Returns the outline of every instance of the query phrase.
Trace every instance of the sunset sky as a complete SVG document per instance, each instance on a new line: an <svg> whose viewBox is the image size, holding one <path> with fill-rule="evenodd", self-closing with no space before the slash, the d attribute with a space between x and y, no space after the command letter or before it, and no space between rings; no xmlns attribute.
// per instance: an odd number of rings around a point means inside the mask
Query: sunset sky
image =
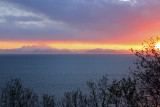
<svg viewBox="0 0 160 107"><path fill-rule="evenodd" d="M94 49L98 48L107 49L123 50L127 50L131 48L139 48L139 46L144 40L148 40L149 38L159 36L160 32L160 0L0 0L0 49L10 49L19 48L23 46L42 45L46 45L54 48L61 49Z"/></svg>

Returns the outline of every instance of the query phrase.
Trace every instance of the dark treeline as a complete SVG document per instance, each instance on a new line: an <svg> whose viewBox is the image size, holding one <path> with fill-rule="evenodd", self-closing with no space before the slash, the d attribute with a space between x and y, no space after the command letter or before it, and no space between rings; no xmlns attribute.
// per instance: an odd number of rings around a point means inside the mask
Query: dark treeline
<svg viewBox="0 0 160 107"><path fill-rule="evenodd" d="M149 39L151 40L147 41L145 46L143 46L142 50L132 50L133 52L137 57L134 61L134 63L136 66L134 69L130 68L131 72L131 75L127 77L117 80L116 79L109 83L108 76L104 75L99 81L95 82L91 80L87 82L88 90L89 88L89 93L84 93L84 92L80 90L76 90L69 92L64 93L64 95L61 99L57 99L53 96L55 95L46 94L42 94L42 97L39 97L33 90L24 87L20 79L13 79L6 83L4 87L1 88L0 95L0 106L3 107L160 107L160 54L159 49L155 49L155 43L156 43L153 39Z"/></svg>
<svg viewBox="0 0 160 107"><path fill-rule="evenodd" d="M64 93L64 94L63 98L59 100L54 97L54 95L44 94L43 93L41 98L39 98L37 94L32 90L28 88L24 88L22 83L20 79L13 79L5 84L5 87L1 88L0 106L4 107L109 107L113 106L118 107L125 107L136 106L141 105L140 102L142 98L141 97L138 93L136 89L136 81L128 77L118 81L117 80L113 80L113 82L109 84L108 85L108 80L107 76L104 76L96 83L92 81L88 81L87 84L90 90L88 94L84 94L81 90L77 90L69 92Z"/></svg>

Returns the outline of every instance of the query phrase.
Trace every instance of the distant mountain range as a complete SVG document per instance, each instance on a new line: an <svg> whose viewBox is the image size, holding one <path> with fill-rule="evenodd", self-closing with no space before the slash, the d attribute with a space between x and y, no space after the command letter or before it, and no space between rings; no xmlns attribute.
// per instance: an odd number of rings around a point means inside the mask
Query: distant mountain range
<svg viewBox="0 0 160 107"><path fill-rule="evenodd" d="M76 50L62 49L58 49L50 47L46 45L34 45L32 46L24 46L20 48L12 49L0 49L0 54L129 54L130 52L131 51L124 50L120 50L104 49L98 49L100 48L96 49L80 50Z"/></svg>

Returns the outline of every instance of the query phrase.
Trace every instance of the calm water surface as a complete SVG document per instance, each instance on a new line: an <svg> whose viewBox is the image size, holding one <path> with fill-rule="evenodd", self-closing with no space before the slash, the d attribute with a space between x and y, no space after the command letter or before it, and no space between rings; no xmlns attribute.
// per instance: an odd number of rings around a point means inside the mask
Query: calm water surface
<svg viewBox="0 0 160 107"><path fill-rule="evenodd" d="M97 80L103 75L108 74L110 79L115 78L120 78L124 76L129 74L129 70L128 68L133 65L133 61L134 57L133 55L0 55L0 83L1 85L5 82L13 78L21 78L25 86L26 87L31 88L38 93L53 93L57 96L61 96L64 92L73 90L79 88L83 90L87 90L86 83L86 81L90 80L92 78L93 80Z"/></svg>

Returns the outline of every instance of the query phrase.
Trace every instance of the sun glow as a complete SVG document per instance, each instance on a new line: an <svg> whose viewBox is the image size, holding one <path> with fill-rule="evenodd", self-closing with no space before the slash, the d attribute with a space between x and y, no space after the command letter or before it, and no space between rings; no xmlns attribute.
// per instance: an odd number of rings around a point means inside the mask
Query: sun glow
<svg viewBox="0 0 160 107"><path fill-rule="evenodd" d="M160 50L160 42L157 42L155 46L155 48Z"/></svg>

